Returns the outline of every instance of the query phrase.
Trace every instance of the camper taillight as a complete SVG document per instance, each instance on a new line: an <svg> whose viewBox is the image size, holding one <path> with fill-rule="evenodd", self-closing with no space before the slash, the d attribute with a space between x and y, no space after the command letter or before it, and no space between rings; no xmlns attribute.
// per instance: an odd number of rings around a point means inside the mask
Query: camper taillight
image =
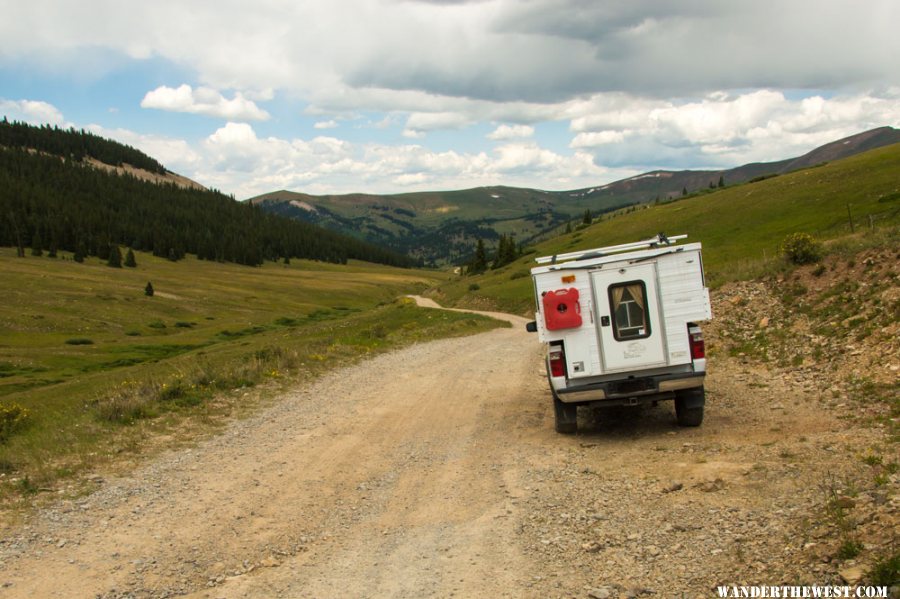
<svg viewBox="0 0 900 599"><path fill-rule="evenodd" d="M689 325L689 335L691 356L692 360L705 359L705 345L701 329L695 325Z"/></svg>
<svg viewBox="0 0 900 599"><path fill-rule="evenodd" d="M551 377L560 377L565 376L565 357L563 347L562 345L551 345L549 348L549 358Z"/></svg>

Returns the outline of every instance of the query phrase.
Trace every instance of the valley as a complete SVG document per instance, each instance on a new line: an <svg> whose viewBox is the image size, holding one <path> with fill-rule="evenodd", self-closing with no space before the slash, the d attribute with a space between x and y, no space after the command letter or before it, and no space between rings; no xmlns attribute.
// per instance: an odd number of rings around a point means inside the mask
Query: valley
<svg viewBox="0 0 900 599"><path fill-rule="evenodd" d="M0 429L0 501L11 513L72 484L75 493L84 472L105 463L137 459L163 439L174 443L216 430L223 420L253 409L242 394L259 395L392 348L437 336L466 334L498 325L478 316L446 313L431 320L421 317L414 307L397 300L402 294L420 291L446 277L441 274L360 263L337 265L300 260L251 268L187 258L177 262L138 252L136 268L112 268L94 257L77 264L69 255L17 258L13 248L0 249L0 274L4 283L4 301L0 307L0 406L28 414L17 430ZM149 281L155 290L151 298L144 290Z"/></svg>
<svg viewBox="0 0 900 599"><path fill-rule="evenodd" d="M369 360L285 390L271 406L198 444L170 451L132 471L93 474L91 494L60 499L28 519L26 527L7 528L0 550L0 580L6 596L193 597L393 596L608 597L666 596L709 597L718 584L866 584L895 548L897 466L896 427L878 425L892 404L860 397L844 369L812 364L798 371L731 347L758 336L760 315L771 316L771 330L792 326L770 307L778 303L769 285L731 283L713 294L716 319L706 330L711 360L706 421L698 429L678 429L670 404L635 413L581 413L583 432L573 438L555 434L540 348L524 330L522 318L509 316L513 326L464 338L431 341ZM877 337L872 351L836 359L851 370L896 349L890 332ZM878 279L892 272L891 254L870 254ZM840 280L845 265L836 264L834 280Z"/></svg>
<svg viewBox="0 0 900 599"><path fill-rule="evenodd" d="M609 212L530 247L504 265L476 274L372 264L328 253L319 261L291 258L270 245L246 266L185 253L135 251L136 265L117 267L95 253L80 256L35 240L0 249L5 301L0 307L0 584L7 597L199 597L462 596L610 598L649 596L708 597L719 584L891 584L897 580L898 479L898 220L896 170L900 152L896 144L794 172ZM645 238L662 230L702 242L715 319L704 325L709 361L706 421L696 430L676 427L671 405L607 412L580 409L578 435L556 435L540 346L522 327L534 308L529 268L536 257ZM466 191L456 199L482 203L482 222L516 222L512 189L492 188L493 206ZM797 231L810 231L817 259L802 266L785 259L783 241ZM415 208L438 221L454 211L443 197ZM411 205L377 208L386 214L417 216ZM5 223L9 240L20 234L18 217ZM553 220L554 200L544 197L544 216ZM474 232L458 223L460 244Z"/></svg>

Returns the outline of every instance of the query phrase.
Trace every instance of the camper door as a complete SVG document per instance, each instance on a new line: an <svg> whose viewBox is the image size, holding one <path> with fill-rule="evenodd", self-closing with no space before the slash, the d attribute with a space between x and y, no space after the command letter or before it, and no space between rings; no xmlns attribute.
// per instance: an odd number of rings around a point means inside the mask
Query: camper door
<svg viewBox="0 0 900 599"><path fill-rule="evenodd" d="M597 271L591 274L601 357L604 373L666 366L665 327L662 321L657 290L656 263L646 263L637 265L619 267L612 265L606 270Z"/></svg>

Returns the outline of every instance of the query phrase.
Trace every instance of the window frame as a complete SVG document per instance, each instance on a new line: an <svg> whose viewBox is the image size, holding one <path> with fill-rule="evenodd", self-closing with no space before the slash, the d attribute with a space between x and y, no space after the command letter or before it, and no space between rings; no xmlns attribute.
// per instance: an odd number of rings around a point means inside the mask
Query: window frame
<svg viewBox="0 0 900 599"><path fill-rule="evenodd" d="M649 307L647 291L647 287L645 281L639 279L630 281L615 283L607 287L607 294L609 303L612 329L614 339L621 342L645 339L652 335L652 331L649 313ZM627 288L635 285L640 286L644 307L640 308L643 314L644 326L644 333L638 335L625 337L621 336L616 316L616 308L613 296L613 290L620 288ZM639 327L628 327L636 329ZM622 302L618 303L621 307Z"/></svg>

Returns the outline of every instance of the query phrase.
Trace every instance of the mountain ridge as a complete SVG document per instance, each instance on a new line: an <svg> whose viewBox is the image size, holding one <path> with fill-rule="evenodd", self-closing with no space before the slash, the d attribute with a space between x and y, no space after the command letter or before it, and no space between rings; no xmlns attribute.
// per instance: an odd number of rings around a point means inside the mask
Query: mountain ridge
<svg viewBox="0 0 900 599"><path fill-rule="evenodd" d="M830 142L800 156L772 162L750 163L729 169L672 171L656 170L602 185L565 191L551 191L503 186L491 186L449 191L433 191L383 195L366 193L315 195L285 190L270 192L245 200L265 210L340 231L418 258L430 264L460 263L468 258L479 237L491 245L497 243L501 235L513 235L520 245L544 238L565 224L579 222L588 210L593 217L628 206L667 200L689 193L700 193L719 186L720 181L726 186L779 175L847 157L872 149L900 142L900 130L884 126Z"/></svg>

